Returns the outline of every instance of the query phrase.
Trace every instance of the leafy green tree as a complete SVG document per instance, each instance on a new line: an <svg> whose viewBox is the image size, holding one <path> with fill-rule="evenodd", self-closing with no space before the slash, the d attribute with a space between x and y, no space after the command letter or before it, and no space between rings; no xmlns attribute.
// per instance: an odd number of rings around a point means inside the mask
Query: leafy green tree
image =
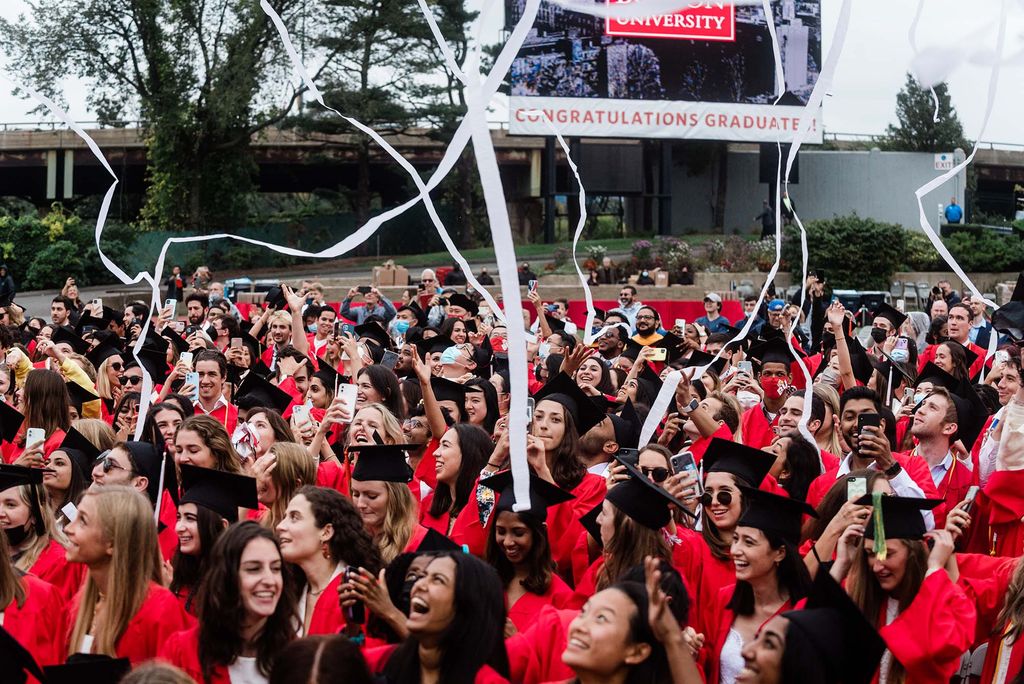
<svg viewBox="0 0 1024 684"><path fill-rule="evenodd" d="M964 137L963 126L952 104L947 85L943 83L935 86L935 93L938 99L938 121L935 120L935 103L929 90L921 87L911 74L907 74L906 83L897 96L896 110L897 124L887 126L885 145L887 149L903 151L930 152L951 152L957 147L965 148L970 146Z"/></svg>
<svg viewBox="0 0 1024 684"><path fill-rule="evenodd" d="M69 76L81 78L88 84L88 106L105 122L117 125L125 118L141 119L147 131L148 189L142 216L149 227L199 230L237 227L245 221L255 168L248 148L252 135L283 120L289 110L301 100L302 87L289 87L291 66L276 31L256 1L231 0L27 0L28 13L17 21L0 21L0 41L16 76L50 96L59 97L62 80ZM309 9L303 0L270 0L273 6L293 32ZM332 53L324 51L318 73L332 64Z"/></svg>

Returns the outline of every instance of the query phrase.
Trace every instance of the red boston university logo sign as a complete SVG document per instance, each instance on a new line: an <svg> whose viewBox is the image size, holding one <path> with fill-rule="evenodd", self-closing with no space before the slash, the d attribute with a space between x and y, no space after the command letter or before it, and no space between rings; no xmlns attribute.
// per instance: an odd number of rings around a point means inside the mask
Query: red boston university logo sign
<svg viewBox="0 0 1024 684"><path fill-rule="evenodd" d="M735 8L730 2L691 2L686 3L686 8L673 13L623 18L607 18L606 23L606 35L702 40L735 41ZM642 0L607 0L608 5L627 5L642 6Z"/></svg>

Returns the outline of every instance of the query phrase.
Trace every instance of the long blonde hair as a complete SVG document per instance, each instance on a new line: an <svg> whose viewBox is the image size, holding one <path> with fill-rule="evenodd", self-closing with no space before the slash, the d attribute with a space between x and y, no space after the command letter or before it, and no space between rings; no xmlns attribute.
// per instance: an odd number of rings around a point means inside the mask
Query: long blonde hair
<svg viewBox="0 0 1024 684"><path fill-rule="evenodd" d="M96 390L100 397L104 399L112 399L112 386L107 372L108 366L112 357L108 357L102 361L96 371Z"/></svg>
<svg viewBox="0 0 1024 684"><path fill-rule="evenodd" d="M1018 562L1008 586L1004 605L1000 612L992 634L999 636L1008 643L1016 643L1024 632L1024 563Z"/></svg>
<svg viewBox="0 0 1024 684"><path fill-rule="evenodd" d="M121 485L107 485L89 489L83 498L90 497L94 500L97 512L96 524L100 526L104 540L113 546L109 564L109 582L105 599L105 619L101 629L95 630L92 653L116 656L116 646L131 620L140 609L147 596L151 582L160 583L162 562L151 505L145 495L132 487ZM69 642L69 654L80 651L85 637L93 626L93 620L99 598L99 589L90 572L85 583Z"/></svg>
<svg viewBox="0 0 1024 684"><path fill-rule="evenodd" d="M385 565L389 564L394 558L403 553L412 536L418 520L418 509L416 501L407 484L394 482L383 482L388 496L383 524L375 540Z"/></svg>
<svg viewBox="0 0 1024 684"><path fill-rule="evenodd" d="M289 502L301 487L308 485L316 485L317 463L303 447L293 442L276 442L268 451L276 457L276 465L269 476L277 491L277 497L270 505L260 521L263 526L273 531L283 518Z"/></svg>
<svg viewBox="0 0 1024 684"><path fill-rule="evenodd" d="M72 422L72 426L80 433L101 452L112 448L116 440L116 434L110 425L101 419L89 418L81 418ZM84 474L88 477L88 473Z"/></svg>
<svg viewBox="0 0 1024 684"><path fill-rule="evenodd" d="M382 435L380 435L385 444L401 444L405 442L405 437L402 429L402 425L388 407L383 404L374 402L365 404L359 411L370 409L378 411L381 416ZM346 446L348 446L347 437L346 438Z"/></svg>
<svg viewBox="0 0 1024 684"><path fill-rule="evenodd" d="M22 607L27 597L23 582L15 568L14 564L10 562L9 547L5 534L0 534L0 611L5 610L9 607L12 601L16 601L18 607Z"/></svg>
<svg viewBox="0 0 1024 684"><path fill-rule="evenodd" d="M840 411L840 401L838 393L834 387L821 383L815 383L813 386L813 393L821 399L832 412L834 415L838 416ZM826 449L832 454L840 457L844 456L838 432L833 425L831 429L831 435Z"/></svg>
<svg viewBox="0 0 1024 684"><path fill-rule="evenodd" d="M51 504L45 487L36 485L19 485L18 490L19 498L30 509L29 532L27 543L14 564L15 568L23 572L28 572L53 540L66 547L66 541L57 529ZM35 521L31 514L32 506L32 497L31 490L35 486L39 502L40 511L44 528L44 534L40 535L36 532Z"/></svg>

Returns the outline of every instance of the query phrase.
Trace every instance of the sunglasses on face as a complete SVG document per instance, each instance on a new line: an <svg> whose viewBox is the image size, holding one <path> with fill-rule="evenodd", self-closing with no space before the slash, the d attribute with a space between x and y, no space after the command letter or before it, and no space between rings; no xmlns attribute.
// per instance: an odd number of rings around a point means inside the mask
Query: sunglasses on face
<svg viewBox="0 0 1024 684"><path fill-rule="evenodd" d="M113 362L109 364L112 369L119 372L119 371L123 370L123 366L124 367L122 362Z"/></svg>
<svg viewBox="0 0 1024 684"><path fill-rule="evenodd" d="M733 493L723 490L718 492L714 495L710 492L704 492L701 496L699 500L704 507L708 507L712 505L717 497L717 501L720 505L729 506L733 500Z"/></svg>
<svg viewBox="0 0 1024 684"><path fill-rule="evenodd" d="M98 463L102 468L104 473L107 474L114 470L128 470L128 469L118 464L109 456L99 458Z"/></svg>
<svg viewBox="0 0 1024 684"><path fill-rule="evenodd" d="M645 467L641 466L640 469L645 476L657 483L662 483L669 477L670 473L668 469L664 467Z"/></svg>
<svg viewBox="0 0 1024 684"><path fill-rule="evenodd" d="M141 384L144 379L140 376L125 376L122 380L128 384L131 385Z"/></svg>

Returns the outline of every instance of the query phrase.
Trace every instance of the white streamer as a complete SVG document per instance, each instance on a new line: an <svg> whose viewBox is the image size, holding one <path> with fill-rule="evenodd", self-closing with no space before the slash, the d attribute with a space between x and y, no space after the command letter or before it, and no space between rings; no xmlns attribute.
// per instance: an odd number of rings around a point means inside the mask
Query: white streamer
<svg viewBox="0 0 1024 684"><path fill-rule="evenodd" d="M1005 43L1006 23L1010 0L1002 0L1000 16L997 29L996 54L989 80L986 109L978 136L971 152L963 161L919 188L914 192L919 209L919 218L920 226L941 256L972 292L972 299L976 297L985 302L986 306L998 309L998 305L984 297L947 249L940 237L932 227L923 205L923 197L935 190L957 175L973 161L986 130L994 107Z"/></svg>

